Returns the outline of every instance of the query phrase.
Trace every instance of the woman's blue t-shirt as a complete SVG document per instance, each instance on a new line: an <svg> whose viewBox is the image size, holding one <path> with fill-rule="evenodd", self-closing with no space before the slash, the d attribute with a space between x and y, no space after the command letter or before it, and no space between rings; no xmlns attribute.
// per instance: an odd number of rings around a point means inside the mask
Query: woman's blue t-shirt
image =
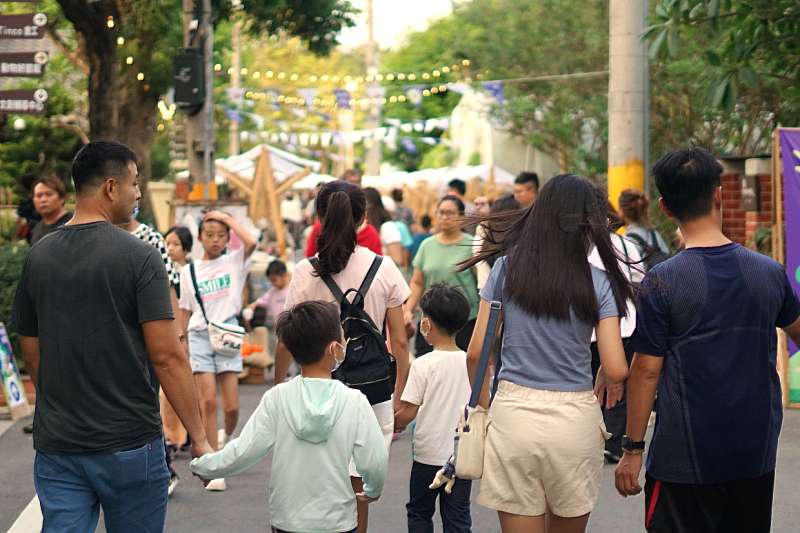
<svg viewBox="0 0 800 533"><path fill-rule="evenodd" d="M527 313L505 295L503 302L504 330L500 379L531 388L558 391L587 391L593 389L591 366L591 336L595 325L579 319L570 309L570 320L558 320L550 318L538 318ZM619 315L613 292L606 273L590 264L593 283L598 302L600 320ZM481 299L492 302L495 284L501 268L505 265L508 257L503 257L495 263L486 284L480 293Z"/></svg>

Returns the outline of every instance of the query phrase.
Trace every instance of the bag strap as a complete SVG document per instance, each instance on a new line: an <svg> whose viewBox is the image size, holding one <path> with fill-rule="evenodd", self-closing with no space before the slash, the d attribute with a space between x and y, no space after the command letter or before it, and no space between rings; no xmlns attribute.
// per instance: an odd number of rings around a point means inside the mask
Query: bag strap
<svg viewBox="0 0 800 533"><path fill-rule="evenodd" d="M376 255L361 285L358 290L358 295L363 302L369 289L382 263L383 257L379 255Z"/></svg>
<svg viewBox="0 0 800 533"><path fill-rule="evenodd" d="M478 367L475 378L470 399L468 406L474 408L477 406L483 384L488 367L491 352L500 312L502 309L503 289L504 281L506 274L506 266L504 262L495 282L494 288L493 299L490 305L490 313ZM492 396L496 392L499 370L501 361L498 354L498 362L495 374L495 382L493 386Z"/></svg>
<svg viewBox="0 0 800 533"><path fill-rule="evenodd" d="M320 277L332 293L337 302L341 305L344 298L344 295L330 275L324 274L319 276ZM318 257L313 257L309 259L310 264L315 268L318 261Z"/></svg>
<svg viewBox="0 0 800 533"><path fill-rule="evenodd" d="M189 264L190 270L190 274L192 282L194 289L195 297L199 305L205 321L209 324L204 307L203 302L199 294L199 290L196 278L195 268L195 264L193 262Z"/></svg>
<svg viewBox="0 0 800 533"><path fill-rule="evenodd" d="M620 237L620 241L622 245L623 249L623 252L625 256L627 269L629 274L629 281L633 280L631 265L627 262L630 261L630 256L628 252L626 243L625 242L626 239L624 237Z"/></svg>

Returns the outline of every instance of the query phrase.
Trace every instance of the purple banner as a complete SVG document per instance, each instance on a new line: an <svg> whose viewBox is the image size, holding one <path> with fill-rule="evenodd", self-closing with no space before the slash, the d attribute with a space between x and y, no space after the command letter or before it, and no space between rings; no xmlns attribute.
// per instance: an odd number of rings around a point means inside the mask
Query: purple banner
<svg viewBox="0 0 800 533"><path fill-rule="evenodd" d="M779 135L782 154L783 170L783 186L785 203L784 207L785 219L786 259L787 273L795 291L800 295L800 130L780 130ZM800 402L800 349L789 339L789 386L791 403Z"/></svg>

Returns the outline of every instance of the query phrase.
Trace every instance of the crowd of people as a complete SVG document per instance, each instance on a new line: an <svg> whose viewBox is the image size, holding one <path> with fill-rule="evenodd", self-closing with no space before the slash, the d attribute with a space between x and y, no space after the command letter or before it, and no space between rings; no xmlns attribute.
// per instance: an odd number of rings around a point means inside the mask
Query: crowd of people
<svg viewBox="0 0 800 533"><path fill-rule="evenodd" d="M683 250L675 255L649 220L650 200L643 192L627 188L612 205L604 189L574 174L556 175L540 187L538 175L524 171L515 180L512 196L467 200L465 182L454 179L432 215L412 212L399 189L387 196L361 185L361 173L351 168L338 180L319 185L305 203L294 191L283 198L280 211L296 249L306 251L295 267L274 259L265 270L272 288L249 303L241 300L259 238L223 211L204 212L196 235L178 225L162 235L137 220L139 193L136 155L121 143L94 140L79 151L71 167L77 198L74 216L64 210L64 184L49 177L30 181L32 205L22 205L19 236L32 241L17 292L12 323L38 394L33 433L36 455L34 477L46 531L93 531L102 506L108 531L163 531L168 497L179 483L169 461L183 449L191 451L191 468L209 491L227 490L227 480L273 454L269 484L271 525L274 532L367 532L370 504L381 497L394 435L413 426L407 531L432 532L437 499L445 532L471 532L471 480L459 478L453 436L471 392L489 415L478 504L497 511L503 532L584 532L599 495L603 463L616 463L615 485L624 498L644 492L645 529L650 532L770 532L777 445L783 413L776 369L776 327L800 344L800 303L781 265L728 240L722 232L722 168L702 147L665 154L652 169L662 211L679 225ZM274 343L274 383L239 433L238 378L243 366L242 337L257 309L264 307ZM646 431L654 410L656 422L648 452L644 489L640 482ZM479 368L495 338L491 373L480 379ZM492 309L500 309L502 326L491 330ZM194 238L202 244L202 256L190 258ZM223 428L216 426L221 405Z"/></svg>

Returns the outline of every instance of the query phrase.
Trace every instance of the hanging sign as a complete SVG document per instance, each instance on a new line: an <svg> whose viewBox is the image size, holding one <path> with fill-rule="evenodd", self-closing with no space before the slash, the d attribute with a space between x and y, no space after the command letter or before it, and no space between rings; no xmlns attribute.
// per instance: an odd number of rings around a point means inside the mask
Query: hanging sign
<svg viewBox="0 0 800 533"><path fill-rule="evenodd" d="M47 23L47 16L43 13L37 13L33 14L24 14L0 15L0 39L42 39L45 34L45 27Z"/></svg>
<svg viewBox="0 0 800 533"><path fill-rule="evenodd" d="M49 60L48 52L40 52L14 53L0 53L0 77L16 77L39 78L44 75L45 67Z"/></svg>
<svg viewBox="0 0 800 533"><path fill-rule="evenodd" d="M42 88L29 90L18 90L0 91L0 115L7 114L19 114L40 115L44 113L45 109L45 105L48 99L48 91Z"/></svg>

